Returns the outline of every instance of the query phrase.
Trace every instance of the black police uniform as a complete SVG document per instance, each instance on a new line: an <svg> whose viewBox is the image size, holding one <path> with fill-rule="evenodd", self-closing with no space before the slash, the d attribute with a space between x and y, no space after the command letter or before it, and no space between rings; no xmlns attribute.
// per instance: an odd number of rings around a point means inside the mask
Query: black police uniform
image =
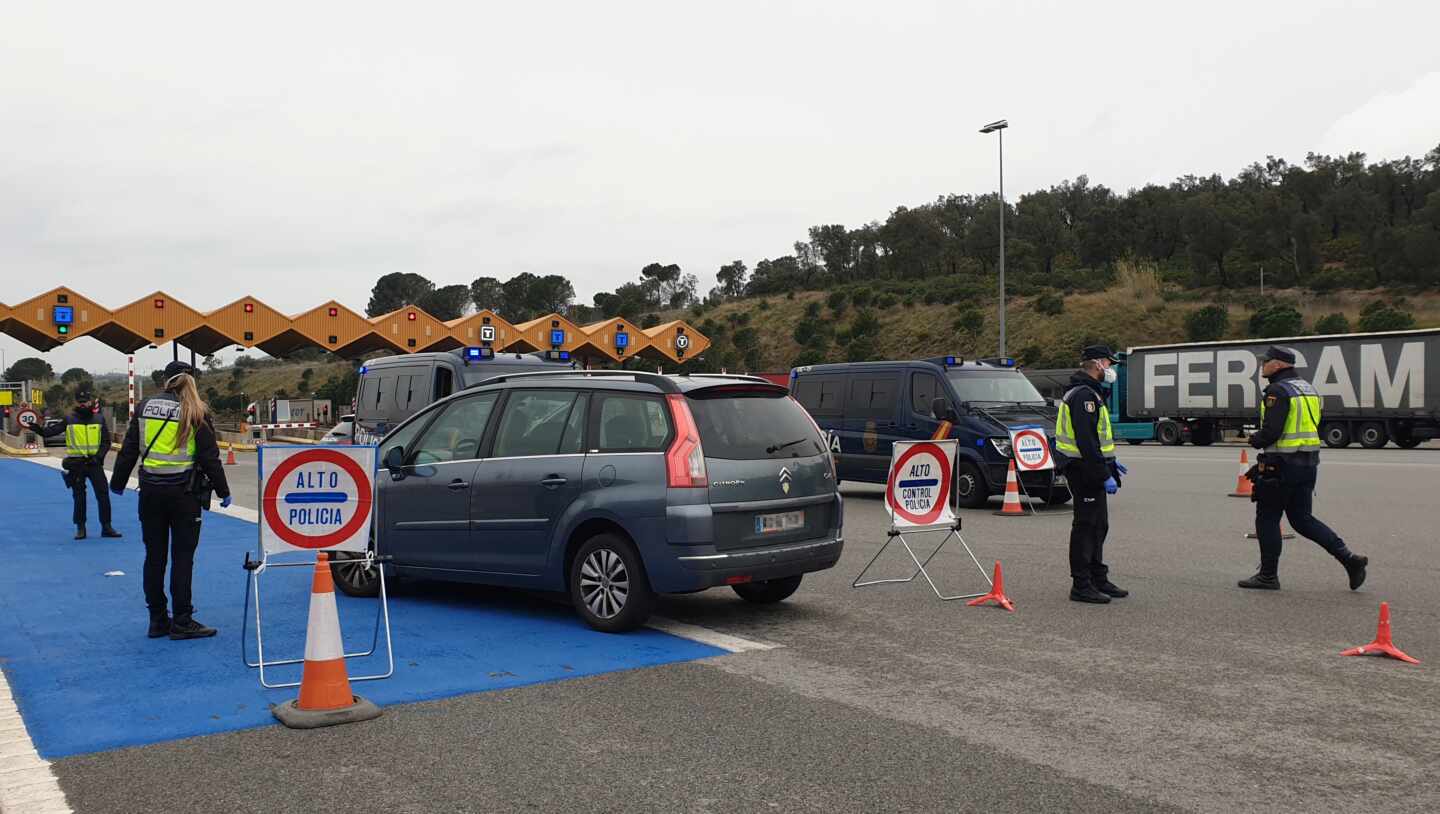
<svg viewBox="0 0 1440 814"><path fill-rule="evenodd" d="M139 476L139 514L146 551L143 573L144 590L152 621L150 636L156 637L168 634L174 639L213 635L215 631L193 621L192 584L193 560L199 541L202 507L199 498L190 491L192 471L156 473L142 467ZM111 484L112 490L122 490L132 471L142 460L145 453L141 429L142 418L179 421L180 403L177 397L167 392L143 400L136 408L115 463ZM195 448L193 464L208 478L216 494L223 499L230 494L213 427L208 416L194 432ZM168 553L170 560L170 598L174 615L173 625L167 618L167 598L163 587Z"/></svg>
<svg viewBox="0 0 1440 814"><path fill-rule="evenodd" d="M93 456L76 457L68 454L62 465L65 471L65 481L72 491L73 502L72 521L77 527L75 539L83 539L86 534L85 527L87 520L86 481L88 481L95 495L103 537L118 537L122 536L112 527L112 509L104 472L104 461L110 449L111 440L108 428L99 410L83 411L77 407L56 425L36 430L37 434L47 437L63 434L70 425L99 425L99 452Z"/></svg>
<svg viewBox="0 0 1440 814"><path fill-rule="evenodd" d="M1104 544L1108 534L1108 508L1105 480L1119 475L1102 453L1098 429L1101 407L1106 403L1100 383L1083 370L1078 370L1070 377L1071 388L1063 399L1069 410L1076 445L1080 452L1080 458L1066 457L1062 469L1074 499L1073 516L1069 547L1070 566L1073 584L1072 596L1114 587L1108 580L1108 568L1103 559ZM1114 596L1126 593L1115 588ZM1105 601L1103 595L1095 601Z"/></svg>
<svg viewBox="0 0 1440 814"><path fill-rule="evenodd" d="M1286 516L1296 532L1318 544L1340 562L1347 572L1352 590L1364 583L1368 558L1353 553L1336 533L1313 515L1313 495L1318 475L1319 450L1282 454L1263 454L1251 473L1254 484L1252 499L1256 504L1255 526L1261 559L1258 573L1238 584L1244 588L1279 589L1278 564L1282 549L1281 517ZM1263 425L1249 437L1250 446L1262 450L1276 443L1282 437L1292 402L1290 390L1281 383L1300 378L1295 368L1282 368L1271 377L1261 396L1265 404ZM1272 347L1264 357L1294 363L1296 356L1287 349Z"/></svg>

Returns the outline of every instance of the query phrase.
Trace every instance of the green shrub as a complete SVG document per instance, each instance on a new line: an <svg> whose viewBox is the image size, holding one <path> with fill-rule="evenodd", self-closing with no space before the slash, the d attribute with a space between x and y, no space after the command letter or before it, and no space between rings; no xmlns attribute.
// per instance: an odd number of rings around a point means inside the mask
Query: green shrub
<svg viewBox="0 0 1440 814"><path fill-rule="evenodd" d="M875 301L876 306L881 309L889 309L895 307L899 301L895 294L890 293L886 293L877 297Z"/></svg>
<svg viewBox="0 0 1440 814"><path fill-rule="evenodd" d="M870 304L873 299L873 294L872 290L866 287L858 287L852 293L850 297L852 304L858 308L862 308Z"/></svg>
<svg viewBox="0 0 1440 814"><path fill-rule="evenodd" d="M879 357L878 345L873 336L866 336L853 337L846 350L846 359L851 362L872 361Z"/></svg>
<svg viewBox="0 0 1440 814"><path fill-rule="evenodd" d="M767 311L771 308L769 301L766 299L761 299L757 304L757 309L761 311Z"/></svg>
<svg viewBox="0 0 1440 814"><path fill-rule="evenodd" d="M962 335L971 338L978 336L984 330L985 320L984 314L979 309L972 306L968 306L961 309L957 315L952 325L953 329Z"/></svg>
<svg viewBox="0 0 1440 814"><path fill-rule="evenodd" d="M1186 337L1193 342L1202 342L1219 340L1223 337L1228 329L1229 318L1228 312L1223 306L1215 305L1209 305L1191 312L1185 319Z"/></svg>
<svg viewBox="0 0 1440 814"><path fill-rule="evenodd" d="M830 293L827 299L827 304L831 311L838 315L844 312L848 303L848 294L843 290L837 290Z"/></svg>
<svg viewBox="0 0 1440 814"><path fill-rule="evenodd" d="M1366 332L1405 330L1414 328L1416 323L1413 315L1396 306L1403 306L1404 302L1393 304L1376 301L1362 309L1358 325L1359 331Z"/></svg>
<svg viewBox="0 0 1440 814"><path fill-rule="evenodd" d="M826 363L827 358L824 352L811 348L805 348L792 362L792 368Z"/></svg>
<svg viewBox="0 0 1440 814"><path fill-rule="evenodd" d="M853 341L865 337L870 337L879 332L880 326L879 320L874 312L868 309L862 309L857 311L851 323L849 334Z"/></svg>
<svg viewBox="0 0 1440 814"><path fill-rule="evenodd" d="M1265 338L1297 336L1303 332L1303 317L1294 307L1284 304L1276 304L1258 311L1249 319L1249 327L1252 337Z"/></svg>
<svg viewBox="0 0 1440 814"><path fill-rule="evenodd" d="M795 298L795 292L793 289L786 292L786 299L793 301Z"/></svg>
<svg viewBox="0 0 1440 814"><path fill-rule="evenodd" d="M1325 335L1349 333L1351 329L1348 319L1343 313L1331 313L1318 320L1314 325L1314 329L1317 334Z"/></svg>
<svg viewBox="0 0 1440 814"><path fill-rule="evenodd" d="M821 304L818 302L810 302L805 306L804 314L807 319L818 319L821 315Z"/></svg>
<svg viewBox="0 0 1440 814"><path fill-rule="evenodd" d="M1064 312L1064 300L1063 296L1053 291L1049 291L1042 294L1036 299L1035 304L1036 309L1041 313L1050 316L1057 316Z"/></svg>

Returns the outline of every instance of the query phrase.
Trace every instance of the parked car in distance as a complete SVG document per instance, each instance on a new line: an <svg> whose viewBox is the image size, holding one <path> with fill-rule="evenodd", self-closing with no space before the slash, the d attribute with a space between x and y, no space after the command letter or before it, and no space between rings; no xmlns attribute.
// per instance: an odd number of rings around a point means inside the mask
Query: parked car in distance
<svg viewBox="0 0 1440 814"><path fill-rule="evenodd" d="M352 413L340 417L339 422L329 430L321 439L321 443L332 444L352 444L354 439L355 417Z"/></svg>
<svg viewBox="0 0 1440 814"><path fill-rule="evenodd" d="M774 603L792 596L807 573L832 567L843 551L843 508L830 455L820 430L784 388L755 377L575 370L501 375L433 403L396 427L381 443L376 550L397 574L567 593L584 622L607 633L629 630L647 621L658 593L687 593L727 585L749 602ZM333 564L340 590L353 595L375 595L379 575L354 558Z"/></svg>

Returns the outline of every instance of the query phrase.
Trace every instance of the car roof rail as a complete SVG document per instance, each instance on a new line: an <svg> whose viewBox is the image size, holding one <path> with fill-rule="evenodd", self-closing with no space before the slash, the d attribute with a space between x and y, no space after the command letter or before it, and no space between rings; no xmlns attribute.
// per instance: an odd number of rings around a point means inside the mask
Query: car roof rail
<svg viewBox="0 0 1440 814"><path fill-rule="evenodd" d="M627 378L654 386L664 393L681 393L680 388L670 379L664 375L637 371L609 370L567 370L544 371L504 374L500 374L468 386L465 389L515 380L538 378L588 377L597 378Z"/></svg>
<svg viewBox="0 0 1440 814"><path fill-rule="evenodd" d="M712 378L762 383L769 384L777 387L781 386L774 382L759 376L744 374L712 373L694 373L686 372L679 374L683 377L688 378Z"/></svg>

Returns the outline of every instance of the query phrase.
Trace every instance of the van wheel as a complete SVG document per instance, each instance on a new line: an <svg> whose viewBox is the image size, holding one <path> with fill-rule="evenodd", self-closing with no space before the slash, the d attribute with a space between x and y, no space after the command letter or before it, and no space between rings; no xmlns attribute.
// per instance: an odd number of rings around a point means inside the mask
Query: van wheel
<svg viewBox="0 0 1440 814"><path fill-rule="evenodd" d="M803 574L794 576L732 585L734 592L747 602L759 604L770 604L780 602L794 594L802 582Z"/></svg>
<svg viewBox="0 0 1440 814"><path fill-rule="evenodd" d="M1384 425L1378 422L1368 422L1361 425L1358 432L1358 438L1362 446L1368 449L1381 449L1389 442L1389 435Z"/></svg>
<svg viewBox="0 0 1440 814"><path fill-rule="evenodd" d="M1157 439L1162 445L1173 446L1177 446L1183 444L1183 439L1182 430L1179 424L1173 421L1167 420L1158 423L1156 427L1156 435Z"/></svg>
<svg viewBox="0 0 1440 814"><path fill-rule="evenodd" d="M1348 446L1352 440L1349 428L1346 424L1338 422L1324 424L1321 429L1321 435L1326 446L1333 448L1343 448Z"/></svg>
<svg viewBox="0 0 1440 814"><path fill-rule="evenodd" d="M571 600L576 611L587 624L596 630L613 633L632 630L644 624L651 615L655 599L649 585L640 556L631 542L615 534L601 534L587 540L574 554L569 568Z"/></svg>
<svg viewBox="0 0 1440 814"><path fill-rule="evenodd" d="M965 461L957 462L953 488L956 502L959 507L974 509L986 507L990 495L983 476L980 470L975 464Z"/></svg>

